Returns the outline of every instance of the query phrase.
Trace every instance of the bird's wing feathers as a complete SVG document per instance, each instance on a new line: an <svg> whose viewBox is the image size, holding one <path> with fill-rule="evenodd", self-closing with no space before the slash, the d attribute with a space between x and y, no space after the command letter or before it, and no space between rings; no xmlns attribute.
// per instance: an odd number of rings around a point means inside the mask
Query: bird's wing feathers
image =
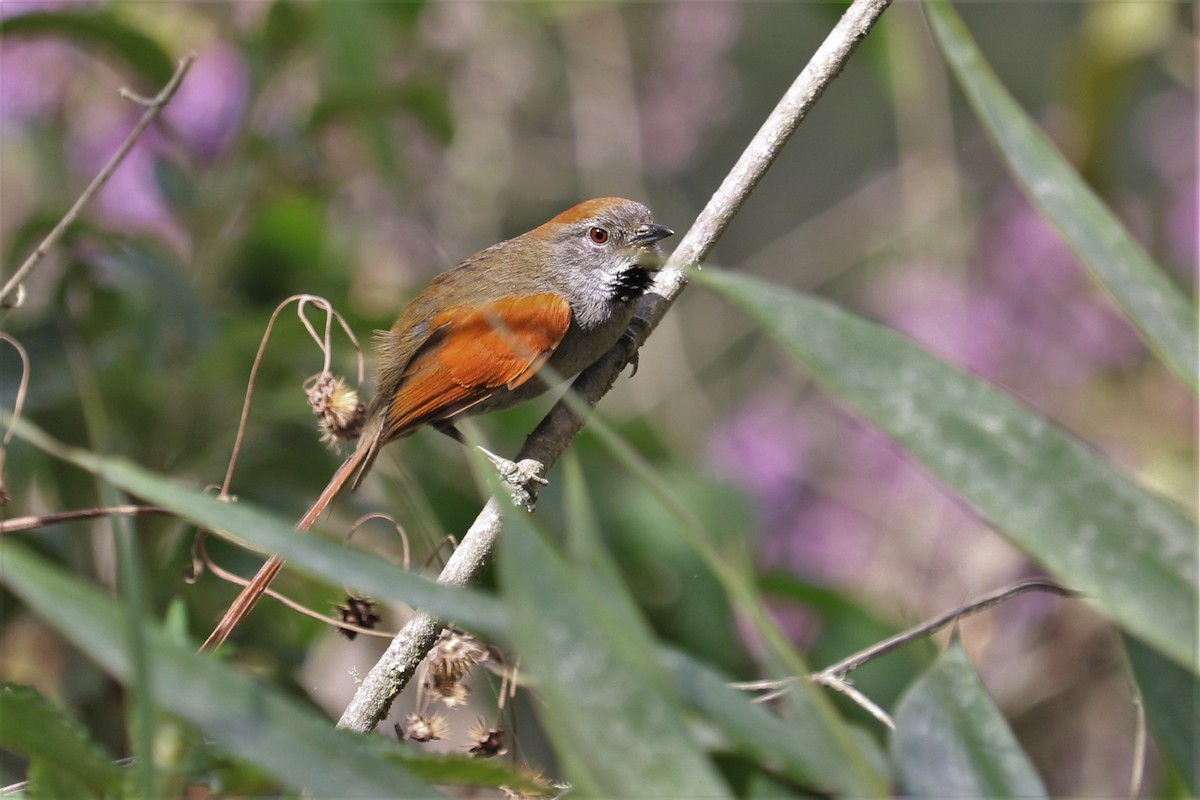
<svg viewBox="0 0 1200 800"><path fill-rule="evenodd" d="M430 335L409 361L392 396L388 416L388 438L402 436L419 426L460 413L505 389L513 389L530 379L551 355L568 330L571 319L570 305L560 296L548 293L521 297L510 296L467 310L456 308L442 312L432 320Z"/></svg>

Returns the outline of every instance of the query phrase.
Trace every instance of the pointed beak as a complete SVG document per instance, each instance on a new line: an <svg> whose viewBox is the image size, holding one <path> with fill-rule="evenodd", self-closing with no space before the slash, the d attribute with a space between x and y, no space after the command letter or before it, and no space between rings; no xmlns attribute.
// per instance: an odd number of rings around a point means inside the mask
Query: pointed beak
<svg viewBox="0 0 1200 800"><path fill-rule="evenodd" d="M674 231L670 228L665 226L654 224L647 224L639 227L634 234L632 242L637 245L650 245L656 243L661 240L674 235Z"/></svg>

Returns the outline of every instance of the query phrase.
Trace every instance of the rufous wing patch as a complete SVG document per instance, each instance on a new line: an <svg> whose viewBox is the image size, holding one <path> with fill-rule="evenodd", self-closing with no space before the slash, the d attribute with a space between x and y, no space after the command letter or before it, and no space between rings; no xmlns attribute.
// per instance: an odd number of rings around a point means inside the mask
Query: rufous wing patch
<svg viewBox="0 0 1200 800"><path fill-rule="evenodd" d="M571 313L568 301L557 295L547 293L520 297L506 297L469 309L453 309L440 313L432 322L434 333L410 361L390 403L388 417L388 438L404 435L422 424L454 415L488 399L501 390L515 388L531 378L554 352L570 325Z"/></svg>

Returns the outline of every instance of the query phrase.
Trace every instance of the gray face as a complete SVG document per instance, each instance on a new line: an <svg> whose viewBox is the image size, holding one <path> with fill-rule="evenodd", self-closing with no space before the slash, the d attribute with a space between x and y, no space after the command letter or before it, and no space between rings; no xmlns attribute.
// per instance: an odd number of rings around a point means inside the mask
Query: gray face
<svg viewBox="0 0 1200 800"><path fill-rule="evenodd" d="M673 233L670 229L653 223L649 209L634 201L623 201L598 210L595 214L572 221L561 228L552 244L557 262L567 275L570 301L578 323L585 329L600 324L612 313L614 306L631 304L643 294L653 280L653 275L662 265L662 254L657 242Z"/></svg>

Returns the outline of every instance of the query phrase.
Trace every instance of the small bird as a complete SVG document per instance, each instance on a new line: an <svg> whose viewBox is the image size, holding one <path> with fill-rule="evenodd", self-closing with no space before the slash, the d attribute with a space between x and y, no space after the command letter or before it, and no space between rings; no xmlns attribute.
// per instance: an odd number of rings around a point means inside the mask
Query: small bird
<svg viewBox="0 0 1200 800"><path fill-rule="evenodd" d="M650 211L639 202L607 196L582 202L527 233L491 246L437 277L407 305L389 331L380 333L376 345L376 391L357 445L295 527L307 531L342 490L356 488L384 445L428 425L461 441L453 422L458 418L505 409L544 393L554 379L568 379L594 363L615 344L631 323L635 304L651 284L663 258L657 243L675 232L653 222ZM273 555L238 595L200 650L214 650L253 608L284 563Z"/></svg>

